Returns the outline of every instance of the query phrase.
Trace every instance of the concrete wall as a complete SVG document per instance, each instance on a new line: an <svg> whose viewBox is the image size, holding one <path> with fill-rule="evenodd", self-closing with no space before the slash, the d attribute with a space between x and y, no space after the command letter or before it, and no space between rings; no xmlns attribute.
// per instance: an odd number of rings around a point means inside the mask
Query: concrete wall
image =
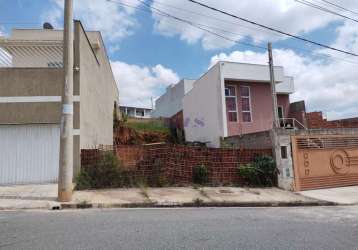
<svg viewBox="0 0 358 250"><path fill-rule="evenodd" d="M11 39L24 40L56 40L61 41L63 36L63 31L61 30L40 29L13 29L11 33Z"/></svg>
<svg viewBox="0 0 358 250"><path fill-rule="evenodd" d="M92 148L100 144L109 145L113 145L113 115L114 103L118 103L119 96L117 86L113 76L109 62L101 36L99 32L91 32L89 37L87 37L79 21L75 23L76 42L75 49L80 52L78 60L80 71L76 78L79 82L80 100L80 144L81 148ZM88 39L95 43L99 43L99 49L93 50Z"/></svg>
<svg viewBox="0 0 358 250"><path fill-rule="evenodd" d="M233 136L226 137L222 139L221 146L227 148L234 148L255 149L272 149L272 139L270 133L270 131L262 131L262 132Z"/></svg>
<svg viewBox="0 0 358 250"><path fill-rule="evenodd" d="M222 74L225 79L232 80L236 80L250 82L250 81L259 82L270 82L269 67L268 65L249 64L230 62L218 62L222 67ZM284 71L283 67L275 66L274 69L275 75L275 79L277 83L284 82Z"/></svg>
<svg viewBox="0 0 358 250"><path fill-rule="evenodd" d="M196 141L209 142L208 146L216 147L220 147L220 137L226 136L226 130L224 122L227 119L223 109L224 85L220 73L220 65L216 64L204 75L194 83L194 88L184 96L183 103L184 126L186 141Z"/></svg>
<svg viewBox="0 0 358 250"><path fill-rule="evenodd" d="M45 123L60 123L61 99L61 89L63 78L63 73L62 69L39 68L0 68L0 124L22 124Z"/></svg>
<svg viewBox="0 0 358 250"><path fill-rule="evenodd" d="M284 81L276 84L276 93L281 94L290 94L295 92L294 83L294 79L293 77L285 76L284 79Z"/></svg>
<svg viewBox="0 0 358 250"><path fill-rule="evenodd" d="M183 109L183 99L185 94L191 90L193 86L194 80L181 79L178 83L174 85L168 86L165 93L156 100L155 105L155 109L152 116L155 117L167 117L167 118L171 117Z"/></svg>

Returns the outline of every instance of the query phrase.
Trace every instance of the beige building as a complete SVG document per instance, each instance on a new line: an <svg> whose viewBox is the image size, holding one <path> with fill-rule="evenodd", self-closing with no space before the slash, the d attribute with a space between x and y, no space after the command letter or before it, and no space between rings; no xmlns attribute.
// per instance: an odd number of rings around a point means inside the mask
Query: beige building
<svg viewBox="0 0 358 250"><path fill-rule="evenodd" d="M57 182L59 159L59 144L61 108L61 91L64 78L62 64L62 55L63 43L61 30L43 29L14 29L9 39L0 39L0 184L38 183ZM74 170L76 175L80 168L80 149L93 148L101 144L109 145L113 144L113 109L118 106L118 90L100 32L85 32L80 21L75 21L74 28L74 152Z"/></svg>

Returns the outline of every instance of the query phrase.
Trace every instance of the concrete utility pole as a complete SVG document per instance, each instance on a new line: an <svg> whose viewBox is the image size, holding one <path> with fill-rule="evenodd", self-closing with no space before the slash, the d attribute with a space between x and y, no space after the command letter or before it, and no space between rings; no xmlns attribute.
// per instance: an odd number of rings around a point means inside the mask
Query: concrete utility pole
<svg viewBox="0 0 358 250"><path fill-rule="evenodd" d="M73 47L73 0L65 0L64 13L63 51L64 84L62 90L62 109L60 135L60 154L59 167L58 190L58 200L62 202L72 201L73 182L72 184L73 174L73 59L74 50Z"/></svg>
<svg viewBox="0 0 358 250"><path fill-rule="evenodd" d="M275 128L279 127L279 123L277 103L276 87L275 82L274 69L272 51L272 45L269 41L268 46L269 63L270 73L270 81L272 97L272 101L273 117L273 127Z"/></svg>
<svg viewBox="0 0 358 250"><path fill-rule="evenodd" d="M273 148L273 155L276 162L276 167L279 163L279 156L280 148L277 133L277 129L280 125L278 117L277 101L276 88L275 78L274 73L274 69L272 51L272 45L269 41L268 46L269 66L270 78L270 82L272 98L273 119L273 127L271 135L271 137Z"/></svg>

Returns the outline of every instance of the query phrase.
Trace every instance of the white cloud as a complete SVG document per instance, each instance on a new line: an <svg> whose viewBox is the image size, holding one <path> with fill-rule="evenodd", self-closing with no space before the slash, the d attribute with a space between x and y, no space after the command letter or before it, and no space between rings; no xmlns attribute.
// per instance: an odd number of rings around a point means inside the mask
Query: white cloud
<svg viewBox="0 0 358 250"><path fill-rule="evenodd" d="M126 105L144 107L151 107L151 103L150 99L151 97L155 98L164 91L166 87L179 81L178 75L172 70L165 67L159 64L153 67L141 67L137 65L132 65L118 61L113 61L111 64L114 75L117 82L120 94L120 105Z"/></svg>
<svg viewBox="0 0 358 250"><path fill-rule="evenodd" d="M323 28L331 22L343 19L336 16L326 13L320 11L298 3L293 0L249 0L245 1L229 0L218 1L214 0L207 0L202 2L237 15L289 32L296 34L309 32L319 28ZM240 41L244 37L250 37L257 42L270 39L271 40L285 39L286 37L270 33L262 29L232 18L222 15L186 1L178 0L171 0L170 4L165 4L160 0L153 0L152 6L160 9L166 12L191 21L209 26L217 27L233 33L226 33L219 30L214 31ZM234 44L190 26L153 13L155 21L155 28L159 33L170 36L179 35L180 39L190 44L200 41L205 49L226 48ZM340 4L348 8L354 9L358 9L358 2L355 0L341 0ZM196 15L187 11L195 12L210 16L211 18ZM238 33L243 36L231 34ZM223 22L216 19L227 21ZM186 11L180 10L185 9Z"/></svg>
<svg viewBox="0 0 358 250"><path fill-rule="evenodd" d="M74 2L74 17L81 20L84 24L86 30L99 30L106 39L111 42L117 41L129 35L131 35L133 30L137 24L133 16L134 14L134 10L130 8L124 7L116 3L103 0L78 0ZM54 5L53 8L43 14L42 17L43 21L51 22L56 28L62 27L63 19L63 7L64 5L63 0L52 0ZM130 4L134 6L139 5L138 1L137 3Z"/></svg>

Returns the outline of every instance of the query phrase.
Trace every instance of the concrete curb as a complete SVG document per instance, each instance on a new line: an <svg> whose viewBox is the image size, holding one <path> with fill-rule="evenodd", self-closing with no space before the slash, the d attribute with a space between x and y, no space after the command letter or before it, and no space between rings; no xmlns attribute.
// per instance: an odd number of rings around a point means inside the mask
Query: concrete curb
<svg viewBox="0 0 358 250"><path fill-rule="evenodd" d="M288 207L321 206L337 206L342 205L337 203L325 201L312 201L306 202L299 201L295 202L199 202L177 203L155 203L151 202L139 203L61 203L61 209L78 209L101 208L169 208L192 207Z"/></svg>

